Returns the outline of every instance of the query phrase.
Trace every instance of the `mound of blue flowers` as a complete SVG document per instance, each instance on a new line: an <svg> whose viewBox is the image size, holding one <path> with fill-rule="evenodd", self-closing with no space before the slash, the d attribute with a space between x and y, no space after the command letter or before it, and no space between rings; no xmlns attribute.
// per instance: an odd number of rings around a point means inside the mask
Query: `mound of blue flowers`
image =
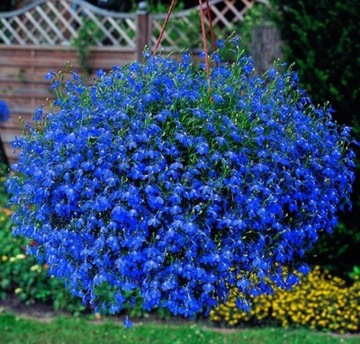
<svg viewBox="0 0 360 344"><path fill-rule="evenodd" d="M210 79L202 68L197 68L188 54L179 61L157 56L145 56L144 61L114 68L109 74L100 70L94 85L88 86L74 73L71 81L55 79L52 87L58 91L58 97L50 114L37 113L37 117L27 129L27 134L14 143L20 149L19 160L7 185L12 195L12 203L17 205L13 218L16 225L15 233L31 239L30 252L49 265L50 275L63 279L73 292L98 311L117 313L135 297L142 297L144 310L165 307L175 314L190 316L209 310L226 299L231 289L238 290L238 307L248 308L248 296L271 293L270 281L280 287L289 288L297 282L295 270L303 272L308 268L302 263L306 251L317 239L321 231L331 231L337 222L337 211L347 207L354 177L354 154L349 146L352 142L348 127L339 128L331 117L330 109L313 105L305 92L298 87L296 73L275 66L261 77L253 76L252 60L240 53L236 53L234 62L220 62L217 53L212 58L218 63L211 68Z"/></svg>

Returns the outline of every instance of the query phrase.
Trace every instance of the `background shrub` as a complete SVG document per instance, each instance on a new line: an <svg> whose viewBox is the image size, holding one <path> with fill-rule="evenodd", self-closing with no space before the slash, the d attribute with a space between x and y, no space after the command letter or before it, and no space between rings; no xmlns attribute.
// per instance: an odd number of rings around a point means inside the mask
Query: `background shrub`
<svg viewBox="0 0 360 344"><path fill-rule="evenodd" d="M290 63L295 62L295 68L299 73L302 87L307 90L316 103L322 103L328 100L335 111L333 115L338 122L353 126L357 141L360 137L360 101L360 84L358 74L360 59L359 55L360 47L360 2L349 0L321 0L317 1L307 0L294 1L290 0L271 0L273 10L271 16L277 24L282 36L285 58ZM336 274L345 276L347 271L351 270L354 263L359 265L358 254L360 249L359 210L360 179L358 169L353 195L353 211L345 216L340 217L340 223L332 236L320 235L320 240L309 258L313 264L318 264L329 267Z"/></svg>
<svg viewBox="0 0 360 344"><path fill-rule="evenodd" d="M13 237L11 217L12 211L6 208L0 208L0 298L4 299L11 295L15 295L19 299L26 305L30 305L37 302L53 305L54 309L59 310L66 310L78 314L86 309L81 305L81 301L71 296L69 292L64 287L62 282L54 278L48 277L48 266L38 263L34 257L30 256L25 253L25 248L28 243L27 239L20 237Z"/></svg>
<svg viewBox="0 0 360 344"><path fill-rule="evenodd" d="M337 120L348 125L360 115L360 104L358 100L360 95L360 85L356 71L359 65L360 37L359 23L358 19L360 15L360 3L349 0L321 0L317 1L305 0L294 1L288 0L272 0L273 7L279 14L275 17L285 44L285 51L287 60L296 63L296 68L299 72L301 83L317 104L329 100L336 111L334 115Z"/></svg>

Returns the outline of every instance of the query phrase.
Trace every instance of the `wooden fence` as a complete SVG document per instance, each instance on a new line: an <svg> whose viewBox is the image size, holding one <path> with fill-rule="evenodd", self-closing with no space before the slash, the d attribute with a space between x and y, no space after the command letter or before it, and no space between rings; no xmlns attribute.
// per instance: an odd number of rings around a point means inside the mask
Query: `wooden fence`
<svg viewBox="0 0 360 344"><path fill-rule="evenodd" d="M30 121L35 110L41 105L47 103L47 99L53 99L53 94L49 91L50 83L44 79L44 75L51 69L58 71L64 69L68 60L73 66L74 70L79 69L76 57L76 52L63 47L52 48L46 47L31 47L27 46L21 47L12 46L11 48L4 46L0 46L0 98L8 103L11 111L10 119L0 126L0 134L4 145L5 153L11 163L17 159L16 154L12 148L10 143L16 135L21 133L19 120L26 122ZM89 64L92 68L99 69L105 66L112 66L125 63L134 59L134 51L123 49L119 55L119 51L111 48L94 48L91 53L89 60Z"/></svg>
<svg viewBox="0 0 360 344"><path fill-rule="evenodd" d="M118 13L100 9L80 0L39 0L22 9L11 12L0 13L0 98L9 104L11 111L11 118L0 126L0 134L4 144L5 152L11 162L15 162L17 158L10 144L14 137L20 134L19 118L26 122L30 120L37 107L53 96L49 90L49 83L43 77L51 69L60 71L69 60L75 70L81 69L77 57L78 50L74 48L74 42L79 36L80 30L85 30L89 38L96 38L91 47L87 63L94 70L123 64L141 57L144 46L152 46L156 41L166 14L156 15L149 15L143 2L136 13ZM201 48L198 18L194 18L197 8L176 13L172 16L160 47L165 52L189 48L196 50ZM235 22L243 19L245 14L252 7L256 0L210 0L210 6L214 24L219 30L219 35L232 29Z"/></svg>

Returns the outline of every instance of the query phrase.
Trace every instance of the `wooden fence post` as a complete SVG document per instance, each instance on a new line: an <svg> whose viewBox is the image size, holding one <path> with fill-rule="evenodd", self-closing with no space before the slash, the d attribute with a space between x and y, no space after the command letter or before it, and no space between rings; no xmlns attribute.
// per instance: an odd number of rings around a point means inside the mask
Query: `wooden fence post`
<svg viewBox="0 0 360 344"><path fill-rule="evenodd" d="M140 2L138 7L137 14L137 26L136 49L136 56L137 60L141 60L144 48L147 46L150 48L151 44L151 37L152 33L151 26L150 16L148 12L147 3L145 2Z"/></svg>
<svg viewBox="0 0 360 344"><path fill-rule="evenodd" d="M281 41L280 34L278 30L274 25L265 23L254 29L252 33L251 46L250 51L255 63L256 72L260 74L267 70L273 65L273 61L277 59L282 57L281 48Z"/></svg>

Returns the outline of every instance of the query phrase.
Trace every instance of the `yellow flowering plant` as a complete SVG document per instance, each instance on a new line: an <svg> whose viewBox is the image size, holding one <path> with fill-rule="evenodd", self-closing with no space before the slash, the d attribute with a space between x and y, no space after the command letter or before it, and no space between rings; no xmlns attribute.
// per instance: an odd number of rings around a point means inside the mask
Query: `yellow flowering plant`
<svg viewBox="0 0 360 344"><path fill-rule="evenodd" d="M302 276L300 283L291 290L284 290L277 288L273 295L262 295L251 298L252 307L249 313L239 311L236 307L235 303L236 295L232 293L225 304L220 305L211 312L210 316L213 321L217 323L222 323L229 326L238 326L251 323L260 325L265 324L277 324L285 327L298 325L308 327L314 329L327 329L334 332L343 333L360 331L360 281L356 281L351 285L347 285L345 280L331 275L317 266L306 277Z"/></svg>

